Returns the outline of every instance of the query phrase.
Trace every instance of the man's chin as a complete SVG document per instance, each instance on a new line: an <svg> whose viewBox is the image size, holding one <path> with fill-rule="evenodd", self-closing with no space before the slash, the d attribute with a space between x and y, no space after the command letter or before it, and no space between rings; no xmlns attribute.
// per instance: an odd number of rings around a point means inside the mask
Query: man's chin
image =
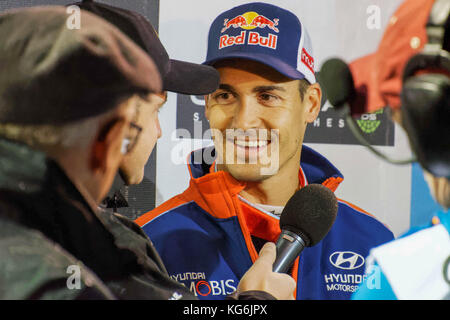
<svg viewBox="0 0 450 320"><path fill-rule="evenodd" d="M223 170L228 172L235 179L239 181L257 182L262 181L271 177L273 175L268 175L262 174L264 166L255 165L243 164L241 165L229 165L224 167Z"/></svg>

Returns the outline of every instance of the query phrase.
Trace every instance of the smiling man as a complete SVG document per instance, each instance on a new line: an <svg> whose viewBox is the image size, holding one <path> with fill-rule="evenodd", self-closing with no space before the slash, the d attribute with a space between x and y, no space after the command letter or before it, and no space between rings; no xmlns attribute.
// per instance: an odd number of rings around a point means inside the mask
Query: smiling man
<svg viewBox="0 0 450 320"><path fill-rule="evenodd" d="M275 242L280 234L279 217L286 203L298 189L312 183L321 184L334 191L343 179L342 175L326 158L302 144L307 125L315 120L319 112L322 95L320 85L316 82L311 41L304 26L293 13L272 5L257 2L233 8L219 15L212 24L209 32L207 57L205 64L214 66L220 74L219 89L206 97L206 115L212 131L214 147L193 152L189 166L191 177L189 188L152 211L140 217L137 222L151 238L162 258L171 277L182 282L201 299L220 299L234 291L239 280L256 259L258 250L267 242ZM372 247L392 239L393 235L386 227L364 211L340 199L337 219L328 235L314 247L306 248L295 262L290 272L298 284L294 294L297 299L348 299L362 279L364 272L364 258ZM196 159L215 154L215 161L197 163Z"/></svg>
<svg viewBox="0 0 450 320"><path fill-rule="evenodd" d="M220 75L221 81L218 90L206 97L206 116L214 132L220 133L215 137L215 145L218 156L216 169L229 172L235 179L247 182L247 187L239 194L253 203L267 203L282 207L298 188L298 175L293 174L299 171L301 147L307 123L314 121L320 109L321 89L317 83L308 86L307 80L290 79L274 69L259 62L245 59L221 60L214 64ZM276 188L281 182L285 188Z"/></svg>

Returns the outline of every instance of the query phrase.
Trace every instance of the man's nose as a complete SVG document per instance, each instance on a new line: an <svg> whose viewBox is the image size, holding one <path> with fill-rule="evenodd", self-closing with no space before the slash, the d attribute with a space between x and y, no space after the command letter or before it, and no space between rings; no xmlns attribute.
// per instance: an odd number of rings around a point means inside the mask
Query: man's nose
<svg viewBox="0 0 450 320"><path fill-rule="evenodd" d="M232 123L232 127L238 129L246 130L254 128L261 128L262 122L260 115L260 107L257 102L253 99L249 97L245 97L239 101L239 105L235 112Z"/></svg>

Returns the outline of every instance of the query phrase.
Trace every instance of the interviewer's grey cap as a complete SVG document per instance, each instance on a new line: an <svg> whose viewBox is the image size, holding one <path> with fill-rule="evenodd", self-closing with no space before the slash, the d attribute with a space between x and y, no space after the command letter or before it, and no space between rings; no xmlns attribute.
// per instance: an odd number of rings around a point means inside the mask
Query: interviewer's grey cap
<svg viewBox="0 0 450 320"><path fill-rule="evenodd" d="M72 28L69 19L72 15L62 6L46 6L13 10L0 14L0 122L20 124L62 124L105 113L118 105L118 99L135 93L162 92L162 80L156 65L148 55L118 29L101 18L81 9L79 29Z"/></svg>

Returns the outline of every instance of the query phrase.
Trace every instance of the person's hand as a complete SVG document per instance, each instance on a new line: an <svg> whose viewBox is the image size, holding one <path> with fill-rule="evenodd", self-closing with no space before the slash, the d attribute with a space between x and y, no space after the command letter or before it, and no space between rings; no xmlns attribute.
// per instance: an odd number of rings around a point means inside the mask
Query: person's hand
<svg viewBox="0 0 450 320"><path fill-rule="evenodd" d="M277 299L282 300L293 300L294 298L293 294L296 287L296 282L290 275L272 272L273 264L276 258L276 247L274 243L268 241L259 252L259 257L248 271L244 275L239 283L237 291L240 292L255 290L265 291Z"/></svg>

